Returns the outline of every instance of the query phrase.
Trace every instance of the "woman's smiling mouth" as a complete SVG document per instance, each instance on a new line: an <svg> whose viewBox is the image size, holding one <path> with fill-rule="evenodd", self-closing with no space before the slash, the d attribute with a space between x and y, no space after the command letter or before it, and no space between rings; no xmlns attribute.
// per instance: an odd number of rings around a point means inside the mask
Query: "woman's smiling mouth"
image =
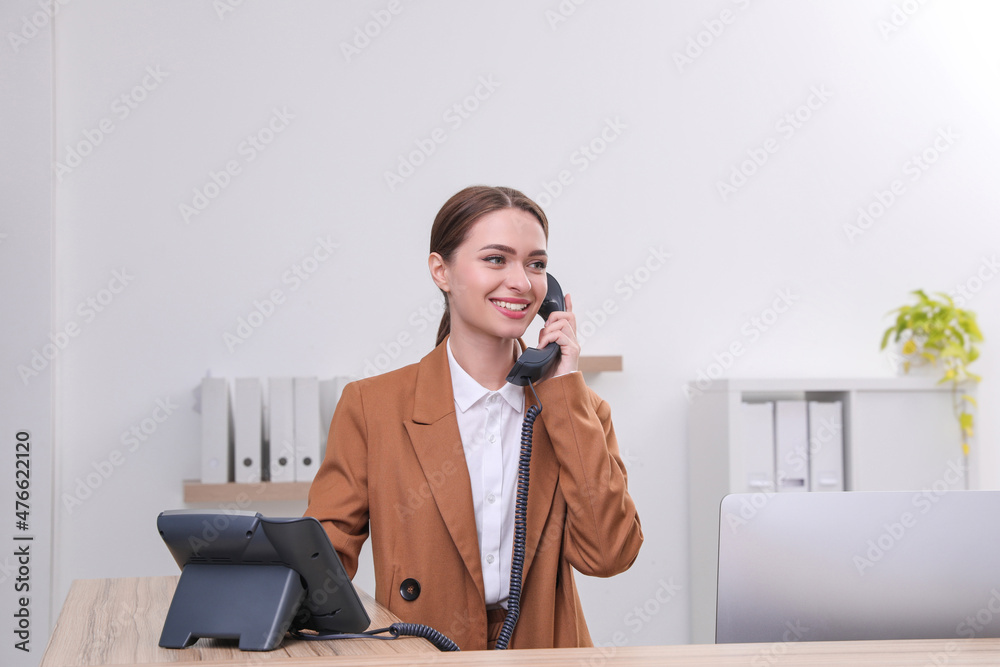
<svg viewBox="0 0 1000 667"><path fill-rule="evenodd" d="M490 299L491 303L505 316L517 319L523 318L530 303L529 301L517 299L513 301L502 299Z"/></svg>

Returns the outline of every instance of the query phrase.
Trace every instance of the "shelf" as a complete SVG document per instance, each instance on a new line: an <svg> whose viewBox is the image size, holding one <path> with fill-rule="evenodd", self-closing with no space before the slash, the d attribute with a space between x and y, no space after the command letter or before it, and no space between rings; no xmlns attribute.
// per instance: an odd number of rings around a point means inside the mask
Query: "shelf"
<svg viewBox="0 0 1000 667"><path fill-rule="evenodd" d="M195 480L186 480L184 484L184 503L210 503L254 501L291 501L306 500L311 482L296 482L274 483L269 482L255 483L236 483L204 484Z"/></svg>
<svg viewBox="0 0 1000 667"><path fill-rule="evenodd" d="M286 501L303 501L307 499L310 482L263 483L238 483L204 484L196 480L185 480L183 488L183 499L185 503L212 503ZM606 356L581 356L579 366L580 371L586 373L611 372L623 371L622 355L608 355Z"/></svg>
<svg viewBox="0 0 1000 667"><path fill-rule="evenodd" d="M939 495L944 489L979 488L978 450L974 444L963 475L959 425L955 420L950 385L932 376L793 378L704 378L688 383L688 488L691 624L691 642L708 644L714 640L716 624L720 506L723 497L732 493L751 494L754 513L773 491L753 486L755 472L761 472L759 439L745 437L746 417L742 404L771 400L839 401L844 487L847 492L913 492L930 489ZM808 438L807 460L823 453L825 443L837 440L818 436ZM787 456L768 465L790 464L795 459ZM836 430L836 419L829 420L830 428ZM974 386L961 389L973 394ZM738 524L728 526L735 532Z"/></svg>
<svg viewBox="0 0 1000 667"><path fill-rule="evenodd" d="M586 373L607 372L622 371L623 367L622 355L611 355L609 356L581 356L579 363L579 371Z"/></svg>
<svg viewBox="0 0 1000 667"><path fill-rule="evenodd" d="M935 376L904 375L904 376L823 378L732 378L706 379L690 382L688 391L693 394L740 392L830 392L870 391L951 391L951 383L939 383L939 377ZM971 385L959 384L963 389Z"/></svg>

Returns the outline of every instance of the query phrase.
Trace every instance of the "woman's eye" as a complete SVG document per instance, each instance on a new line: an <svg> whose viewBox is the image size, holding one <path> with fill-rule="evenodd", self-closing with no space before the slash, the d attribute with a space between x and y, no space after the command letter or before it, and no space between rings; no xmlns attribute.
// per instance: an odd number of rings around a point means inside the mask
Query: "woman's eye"
<svg viewBox="0 0 1000 667"><path fill-rule="evenodd" d="M546 262L542 261L535 261L537 262L533 262L530 266L535 269L538 270L544 271L546 268Z"/></svg>
<svg viewBox="0 0 1000 667"><path fill-rule="evenodd" d="M495 255L484 258L485 261L494 264L503 264L505 260L503 256Z"/></svg>

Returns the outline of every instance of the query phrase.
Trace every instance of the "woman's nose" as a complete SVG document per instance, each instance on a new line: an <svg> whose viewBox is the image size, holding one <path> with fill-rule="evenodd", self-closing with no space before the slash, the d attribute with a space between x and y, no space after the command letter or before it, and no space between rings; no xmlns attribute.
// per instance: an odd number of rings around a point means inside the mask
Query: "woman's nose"
<svg viewBox="0 0 1000 667"><path fill-rule="evenodd" d="M516 265L511 267L507 274L506 284L510 289L522 293L530 290L531 284L526 272L523 267Z"/></svg>

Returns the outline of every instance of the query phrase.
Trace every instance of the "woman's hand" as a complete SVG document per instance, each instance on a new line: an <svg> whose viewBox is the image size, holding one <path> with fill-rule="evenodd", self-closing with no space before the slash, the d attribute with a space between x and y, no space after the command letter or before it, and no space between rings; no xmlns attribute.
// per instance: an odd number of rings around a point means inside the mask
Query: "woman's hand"
<svg viewBox="0 0 1000 667"><path fill-rule="evenodd" d="M581 348L576 336L576 318L572 310L572 300L570 295L565 294L566 311L555 311L550 314L544 326L539 333L539 350L554 341L559 344L561 352L558 362L546 374L543 379L578 371Z"/></svg>

